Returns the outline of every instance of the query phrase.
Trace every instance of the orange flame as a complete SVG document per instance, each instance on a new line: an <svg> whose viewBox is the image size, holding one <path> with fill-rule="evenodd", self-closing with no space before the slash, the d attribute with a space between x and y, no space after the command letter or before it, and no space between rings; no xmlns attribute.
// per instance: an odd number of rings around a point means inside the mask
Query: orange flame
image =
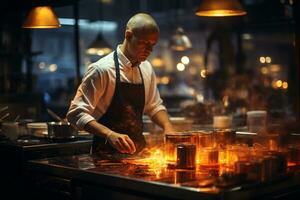
<svg viewBox="0 0 300 200"><path fill-rule="evenodd" d="M156 178L160 178L162 173L165 168L166 170L167 165L165 161L163 150L154 147L154 148L144 150L143 154L147 155L147 157L145 158L134 160L134 164L139 164L146 165L149 167L149 171L153 171L156 176Z"/></svg>

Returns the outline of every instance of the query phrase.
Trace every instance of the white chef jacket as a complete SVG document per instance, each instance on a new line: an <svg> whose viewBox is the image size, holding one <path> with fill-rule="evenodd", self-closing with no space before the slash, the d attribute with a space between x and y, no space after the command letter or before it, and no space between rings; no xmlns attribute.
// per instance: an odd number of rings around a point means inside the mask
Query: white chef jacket
<svg viewBox="0 0 300 200"><path fill-rule="evenodd" d="M115 90L116 76L114 60L112 52L89 66L87 72L86 72L74 98L71 103L67 116L68 121L76 126L81 131L87 123L93 120L97 121L104 115L112 100ZM148 61L144 61L139 66L143 75L145 92L145 100L144 113L151 117L161 110L166 110L165 106L163 106L158 89L157 89L155 73L151 65ZM121 82L134 83L142 83L142 81L138 67L132 67L131 63L120 50L120 44L117 48L118 59L120 66L120 78Z"/></svg>

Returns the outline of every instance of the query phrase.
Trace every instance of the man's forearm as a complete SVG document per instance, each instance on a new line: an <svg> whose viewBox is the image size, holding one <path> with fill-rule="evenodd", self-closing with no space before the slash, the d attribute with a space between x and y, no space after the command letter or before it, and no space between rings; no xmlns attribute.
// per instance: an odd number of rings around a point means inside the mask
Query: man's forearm
<svg viewBox="0 0 300 200"><path fill-rule="evenodd" d="M165 132L173 131L173 128L171 123L169 119L168 113L164 110L162 110L158 112L151 118L153 122L160 126L160 127L164 129Z"/></svg>
<svg viewBox="0 0 300 200"><path fill-rule="evenodd" d="M84 126L84 130L95 135L102 137L106 137L110 134L111 130L105 126L101 124L94 120L92 121L91 121Z"/></svg>

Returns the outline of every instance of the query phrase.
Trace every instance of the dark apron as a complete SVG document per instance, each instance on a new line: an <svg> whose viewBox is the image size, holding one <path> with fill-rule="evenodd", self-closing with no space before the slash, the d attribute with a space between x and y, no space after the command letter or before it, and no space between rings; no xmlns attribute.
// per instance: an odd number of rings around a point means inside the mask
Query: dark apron
<svg viewBox="0 0 300 200"><path fill-rule="evenodd" d="M114 94L111 103L108 108L106 112L98 121L98 122L116 132L119 133L128 135L134 143L136 148L136 153L140 152L144 148L146 144L145 139L143 135L143 123L142 119L144 107L145 95L144 86L144 82L140 67L139 70L141 76L142 82L141 84L136 84L121 82L120 79L120 71L118 58L117 54L117 50L115 50L114 55L114 59L116 75L116 82ZM106 138L101 137L94 135L93 143L92 148L92 153L103 155L108 154L120 153L108 143L110 142L105 143Z"/></svg>

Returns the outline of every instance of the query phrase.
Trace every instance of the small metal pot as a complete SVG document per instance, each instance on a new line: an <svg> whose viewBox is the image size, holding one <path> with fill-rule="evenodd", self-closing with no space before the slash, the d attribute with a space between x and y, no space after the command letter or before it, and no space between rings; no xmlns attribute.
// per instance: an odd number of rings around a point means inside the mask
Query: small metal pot
<svg viewBox="0 0 300 200"><path fill-rule="evenodd" d="M49 122L47 123L48 131L48 137L51 139L72 139L77 137L78 136L78 132L70 123L66 122Z"/></svg>

